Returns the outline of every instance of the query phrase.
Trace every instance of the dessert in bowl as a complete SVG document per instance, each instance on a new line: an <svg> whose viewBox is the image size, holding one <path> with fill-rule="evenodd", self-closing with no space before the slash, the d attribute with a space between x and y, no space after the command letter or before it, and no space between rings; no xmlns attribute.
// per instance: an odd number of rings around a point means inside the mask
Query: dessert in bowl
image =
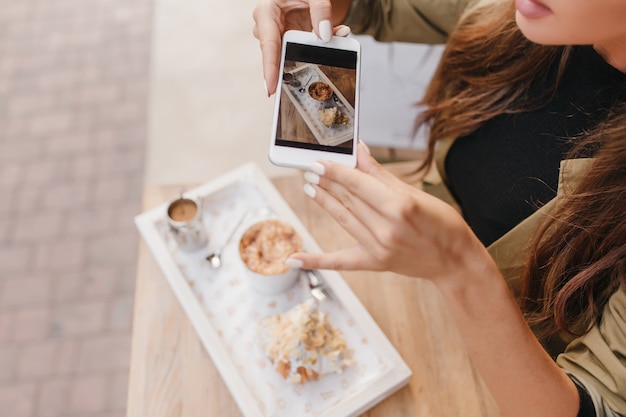
<svg viewBox="0 0 626 417"><path fill-rule="evenodd" d="M310 84L308 88L308 92L311 97L316 100L320 101L324 101L328 100L332 97L333 93L333 89L327 82L318 81Z"/></svg>
<svg viewBox="0 0 626 417"><path fill-rule="evenodd" d="M239 243L239 251L241 259L245 267L249 285L255 290L264 294L275 294L285 291L297 281L300 272L299 268L292 268L285 264L286 259L292 254L302 250L302 240L300 236L291 225L283 221L275 219L267 219L258 222L249 227L243 234Z"/></svg>

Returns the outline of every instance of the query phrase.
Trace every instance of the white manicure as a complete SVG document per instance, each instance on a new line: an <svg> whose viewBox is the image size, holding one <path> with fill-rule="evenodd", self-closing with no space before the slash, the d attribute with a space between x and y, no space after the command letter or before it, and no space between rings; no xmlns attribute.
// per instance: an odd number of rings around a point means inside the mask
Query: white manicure
<svg viewBox="0 0 626 417"><path fill-rule="evenodd" d="M319 184L320 182L320 176L317 174L311 171L307 171L306 173L305 171L304 177L307 182L314 184Z"/></svg>
<svg viewBox="0 0 626 417"><path fill-rule="evenodd" d="M318 27L320 37L322 41L327 42L331 41L332 35L332 29L331 22L328 20L324 20L319 23L319 29Z"/></svg>
<svg viewBox="0 0 626 417"><path fill-rule="evenodd" d="M304 185L303 190L305 194L311 198L315 198L316 192L315 188L311 185L307 183L307 184Z"/></svg>
<svg viewBox="0 0 626 417"><path fill-rule="evenodd" d="M296 268L300 268L303 266L303 262L297 259L291 258L289 258L285 260L285 264L290 267L295 269Z"/></svg>
<svg viewBox="0 0 626 417"><path fill-rule="evenodd" d="M311 164L309 168L310 170L311 171L321 176L324 175L325 171L325 166L318 162L315 162Z"/></svg>
<svg viewBox="0 0 626 417"><path fill-rule="evenodd" d="M344 26L337 30L336 35L337 36L341 37L345 37L348 36L351 32L351 31L350 27L346 26Z"/></svg>

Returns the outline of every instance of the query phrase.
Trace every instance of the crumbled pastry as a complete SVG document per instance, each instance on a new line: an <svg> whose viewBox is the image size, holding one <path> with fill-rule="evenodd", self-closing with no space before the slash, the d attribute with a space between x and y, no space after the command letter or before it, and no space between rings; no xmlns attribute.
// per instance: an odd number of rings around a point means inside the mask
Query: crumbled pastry
<svg viewBox="0 0 626 417"><path fill-rule="evenodd" d="M277 372L287 380L294 383L303 383L317 379L324 374L340 372L353 363L353 352L349 349L340 331L336 330L328 321L327 314L316 308L314 301L310 300L296 306L284 313L268 317L261 320L260 334L260 343Z"/></svg>
<svg viewBox="0 0 626 417"><path fill-rule="evenodd" d="M248 229L241 238L239 250L242 259L250 270L265 275L271 275L280 274L286 272L289 268L284 261L292 254L301 250L302 246L302 241L300 237L292 226L284 222L273 219L269 219L255 224Z"/></svg>
<svg viewBox="0 0 626 417"><path fill-rule="evenodd" d="M323 124L328 127L333 127L341 125L348 125L351 120L336 107L330 107L323 109L319 110L320 119Z"/></svg>

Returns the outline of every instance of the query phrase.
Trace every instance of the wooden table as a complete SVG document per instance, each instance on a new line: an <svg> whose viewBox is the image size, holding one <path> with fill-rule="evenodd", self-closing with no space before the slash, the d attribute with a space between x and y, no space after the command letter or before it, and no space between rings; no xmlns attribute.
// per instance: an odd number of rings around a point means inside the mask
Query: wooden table
<svg viewBox="0 0 626 417"><path fill-rule="evenodd" d="M500 416L498 409L479 376L471 364L465 346L438 291L430 282L387 273L343 272L343 277L413 371L410 383L363 415L368 417L425 416L449 417ZM240 412L148 248L141 241L139 256L135 302L127 417L152 417L241 416ZM275 185L321 247L328 252L355 243L324 211L302 193L303 180L300 174L272 179ZM180 186L146 186L144 197L144 208L148 209L177 196ZM389 167L399 175L414 167L401 164Z"/></svg>

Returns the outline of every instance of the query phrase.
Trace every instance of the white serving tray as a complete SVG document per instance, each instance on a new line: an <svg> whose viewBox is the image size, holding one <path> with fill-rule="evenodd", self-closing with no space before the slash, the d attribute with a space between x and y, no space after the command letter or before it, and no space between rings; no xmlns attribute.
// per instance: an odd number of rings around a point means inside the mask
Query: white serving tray
<svg viewBox="0 0 626 417"><path fill-rule="evenodd" d="M197 188L185 192L185 196L197 198L203 202L204 223L209 235L209 246L190 253L179 251L165 221L168 202L135 217L136 225L193 325L206 349L245 417L337 417L358 416L408 383L412 372L340 275L334 271L321 271L324 280L332 295L331 300L319 306L327 312L329 322L341 331L349 346L354 352L355 363L340 374L330 374L304 384L294 384L285 380L274 370L256 342L257 319L281 312L311 297L304 277L285 293L272 296L257 294L245 284L243 265L238 256L238 240L248 225L264 218L275 217L290 223L302 237L305 251L320 251L319 247L271 182L255 164L246 164ZM213 244L218 245L224 241L227 233L243 212L248 212L246 219L223 252L223 265L219 270L211 269L204 258Z"/></svg>

